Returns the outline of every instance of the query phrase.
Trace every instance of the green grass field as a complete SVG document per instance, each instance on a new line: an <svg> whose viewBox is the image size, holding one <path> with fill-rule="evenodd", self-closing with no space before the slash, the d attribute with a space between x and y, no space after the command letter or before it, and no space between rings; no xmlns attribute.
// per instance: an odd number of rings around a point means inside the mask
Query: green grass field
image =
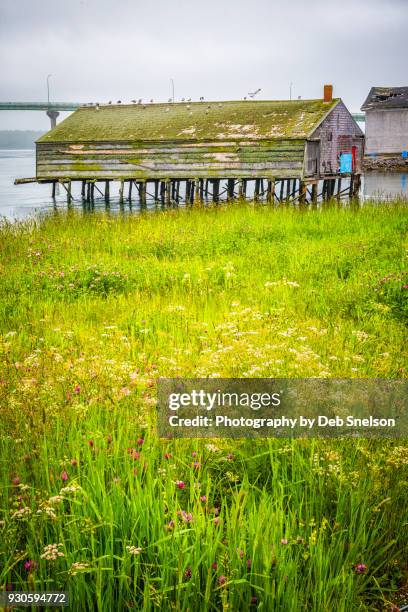
<svg viewBox="0 0 408 612"><path fill-rule="evenodd" d="M0 226L0 347L1 455L0 587L30 590L69 590L72 610L220 610L309 611L395 610L407 579L408 449L407 440L159 440L154 425L157 377L407 377L407 239L408 219L406 205L398 204L330 207L305 211L244 204L130 216L88 215L69 210L37 221Z"/></svg>

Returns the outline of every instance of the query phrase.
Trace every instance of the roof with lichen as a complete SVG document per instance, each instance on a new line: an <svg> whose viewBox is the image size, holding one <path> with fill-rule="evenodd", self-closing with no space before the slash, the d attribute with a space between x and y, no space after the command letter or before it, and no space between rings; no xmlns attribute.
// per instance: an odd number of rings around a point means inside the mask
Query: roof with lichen
<svg viewBox="0 0 408 612"><path fill-rule="evenodd" d="M371 110L384 110L391 109L408 108L408 87L372 87L364 103L360 109L364 111Z"/></svg>
<svg viewBox="0 0 408 612"><path fill-rule="evenodd" d="M71 142L154 141L181 141L185 140L210 141L281 139L302 139L310 136L340 100L336 99L326 103L321 99L311 100L277 101L239 101L180 103L160 104L105 105L80 108L50 131L40 138L37 143Z"/></svg>

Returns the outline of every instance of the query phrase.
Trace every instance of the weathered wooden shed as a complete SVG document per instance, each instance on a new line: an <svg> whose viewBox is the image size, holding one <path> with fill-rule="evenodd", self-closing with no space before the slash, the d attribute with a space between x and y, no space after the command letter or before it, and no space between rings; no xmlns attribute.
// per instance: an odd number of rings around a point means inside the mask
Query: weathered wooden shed
<svg viewBox="0 0 408 612"><path fill-rule="evenodd" d="M365 165L372 168L408 166L408 87L372 87L361 109L365 111L366 117L366 143L365 152L366 156Z"/></svg>
<svg viewBox="0 0 408 612"><path fill-rule="evenodd" d="M320 179L334 180L339 174L340 153L353 150L353 174L360 173L364 135L340 99L333 99L328 88L324 99L285 101L243 101L116 105L83 106L36 142L36 179L40 182L62 182L83 181L83 195L87 183L91 188L91 197L95 182L104 180L109 195L109 181L120 180L122 199L125 181L137 186L142 199L146 197L146 183L152 182L156 196L168 201L180 199L180 182L186 182L186 200L200 198L209 192L217 199L220 193L220 181L227 181L226 193L231 197L245 194L248 181L255 180L255 195L280 198L276 188L278 182L286 181L286 193L302 199L307 197L307 184L316 185Z"/></svg>

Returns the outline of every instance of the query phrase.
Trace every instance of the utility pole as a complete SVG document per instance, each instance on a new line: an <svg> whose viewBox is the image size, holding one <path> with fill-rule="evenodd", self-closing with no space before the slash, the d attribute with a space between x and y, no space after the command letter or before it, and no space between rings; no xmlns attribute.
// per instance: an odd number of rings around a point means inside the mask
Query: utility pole
<svg viewBox="0 0 408 612"><path fill-rule="evenodd" d="M175 100L174 93L174 81L171 77L170 81L171 79L172 91L172 100L174 104L174 98Z"/></svg>

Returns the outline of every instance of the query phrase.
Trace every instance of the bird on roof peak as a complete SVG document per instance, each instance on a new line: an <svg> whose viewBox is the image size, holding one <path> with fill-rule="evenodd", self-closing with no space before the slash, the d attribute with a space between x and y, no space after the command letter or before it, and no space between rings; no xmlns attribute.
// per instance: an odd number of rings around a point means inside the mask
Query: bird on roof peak
<svg viewBox="0 0 408 612"><path fill-rule="evenodd" d="M138 99L138 102L136 103L141 104L142 103L142 99Z"/></svg>
<svg viewBox="0 0 408 612"><path fill-rule="evenodd" d="M135 101L134 99L130 101L134 104L136 103L136 100Z"/></svg>

